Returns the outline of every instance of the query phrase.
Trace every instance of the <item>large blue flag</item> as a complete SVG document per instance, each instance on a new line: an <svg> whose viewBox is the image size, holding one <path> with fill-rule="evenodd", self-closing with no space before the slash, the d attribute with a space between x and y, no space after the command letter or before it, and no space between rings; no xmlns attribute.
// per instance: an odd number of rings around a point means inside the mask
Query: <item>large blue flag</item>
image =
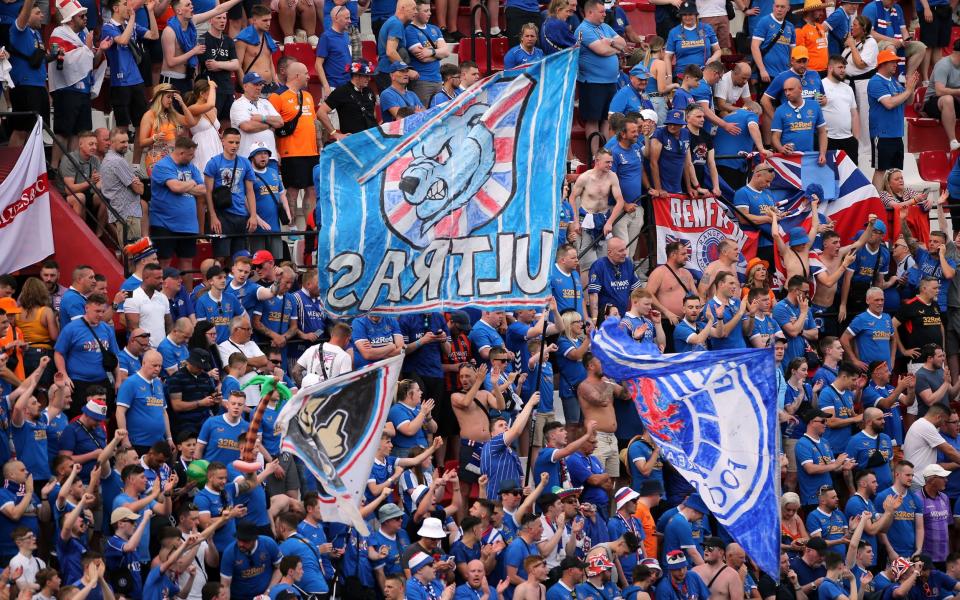
<svg viewBox="0 0 960 600"><path fill-rule="evenodd" d="M650 355L620 327L615 319L608 319L594 335L592 350L602 361L604 374L623 382L632 395L639 415L665 459L679 471L700 493L708 508L765 573L775 577L779 572L780 545L778 420L775 368L772 350L760 349L697 352L666 355Z"/></svg>
<svg viewBox="0 0 960 600"><path fill-rule="evenodd" d="M353 135L324 149L314 173L321 226L318 243L319 284L326 310L339 316L447 310L470 306L486 310L510 309L541 304L550 294L549 277L555 251L561 191L571 127L578 53L576 49L555 54L523 70L496 73L445 105Z"/></svg>

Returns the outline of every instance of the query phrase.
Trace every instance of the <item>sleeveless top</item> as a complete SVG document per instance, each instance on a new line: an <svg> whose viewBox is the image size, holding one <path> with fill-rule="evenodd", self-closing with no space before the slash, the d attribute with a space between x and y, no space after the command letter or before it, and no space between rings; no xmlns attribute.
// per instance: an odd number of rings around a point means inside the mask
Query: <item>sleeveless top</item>
<svg viewBox="0 0 960 600"><path fill-rule="evenodd" d="M16 326L21 330L24 340L29 343L31 347L46 349L52 349L53 341L47 328L44 324L42 318L45 312L51 309L47 307L41 307L36 312L33 319L28 320L25 318L26 312L17 315L16 322Z"/></svg>

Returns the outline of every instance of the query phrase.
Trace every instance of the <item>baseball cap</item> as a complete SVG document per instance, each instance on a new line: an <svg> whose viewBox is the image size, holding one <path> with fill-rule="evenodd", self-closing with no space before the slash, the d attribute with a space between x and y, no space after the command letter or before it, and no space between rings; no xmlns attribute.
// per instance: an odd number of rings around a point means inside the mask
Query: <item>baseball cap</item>
<svg viewBox="0 0 960 600"><path fill-rule="evenodd" d="M817 418L827 418L831 416L827 413L823 411L816 408L810 408L800 414L802 420L807 423Z"/></svg>
<svg viewBox="0 0 960 600"><path fill-rule="evenodd" d="M409 65L402 61L396 61L398 62L389 63L382 68L382 72L387 73L392 73L410 69Z"/></svg>
<svg viewBox="0 0 960 600"><path fill-rule="evenodd" d="M808 548L822 553L826 551L828 547L825 540L821 537L813 537L807 540L806 547Z"/></svg>
<svg viewBox="0 0 960 600"><path fill-rule="evenodd" d="M417 552L410 558L408 562L412 574L414 574L425 567L433 564L434 560L432 556L424 552Z"/></svg>
<svg viewBox="0 0 960 600"><path fill-rule="evenodd" d="M725 544L721 538L717 536L708 536L704 538L704 539L702 544L704 548L724 548Z"/></svg>
<svg viewBox="0 0 960 600"><path fill-rule="evenodd" d="M644 109L640 111L641 117L645 120L653 121L655 123L659 122L659 118L655 110L648 109Z"/></svg>
<svg viewBox="0 0 960 600"><path fill-rule="evenodd" d="M244 542L252 542L258 540L258 528L254 523L247 521L242 521L236 525L236 540Z"/></svg>
<svg viewBox="0 0 960 600"><path fill-rule="evenodd" d="M695 15L698 14L697 8L695 2L689 0L682 3L677 11L681 15L687 15L691 14Z"/></svg>
<svg viewBox="0 0 960 600"><path fill-rule="evenodd" d="M806 46L799 45L794 47L791 51L791 59L796 60L809 60L809 52Z"/></svg>
<svg viewBox="0 0 960 600"><path fill-rule="evenodd" d="M262 84L266 83L264 79L256 72L251 71L244 75L242 82L244 84L252 83L253 84Z"/></svg>
<svg viewBox="0 0 960 600"><path fill-rule="evenodd" d="M642 79L649 79L650 74L646 67L642 64L638 64L629 70L629 75Z"/></svg>
<svg viewBox="0 0 960 600"><path fill-rule="evenodd" d="M172 278L180 278L182 274L179 270L173 267L167 267L163 269L162 274L163 279Z"/></svg>
<svg viewBox="0 0 960 600"><path fill-rule="evenodd" d="M501 481L498 489L498 493L501 494L509 492L522 492L522 488L517 480L513 479L506 479Z"/></svg>
<svg viewBox="0 0 960 600"><path fill-rule="evenodd" d="M936 463L932 463L923 468L921 472L921 477L925 480L930 477L939 477L946 478L950 476L951 472L945 469Z"/></svg>
<svg viewBox="0 0 960 600"><path fill-rule="evenodd" d="M582 569L586 568L586 563L575 556L566 556L561 562L559 566L561 572L562 571L573 568Z"/></svg>
<svg viewBox="0 0 960 600"><path fill-rule="evenodd" d="M472 327L469 315L464 311L458 311L451 311L449 314L451 322L455 324L462 332L470 332Z"/></svg>
<svg viewBox="0 0 960 600"><path fill-rule="evenodd" d="M878 219L878 220L874 221L873 226L874 231L878 232L881 234L887 234L887 228L884 222Z"/></svg>
<svg viewBox="0 0 960 600"><path fill-rule="evenodd" d="M210 353L206 350L202 348L192 348L187 358L187 362L198 368L205 370L210 369L211 359Z"/></svg>
<svg viewBox="0 0 960 600"><path fill-rule="evenodd" d="M0 309L4 310L8 314L18 314L22 312L21 307L17 303L15 299L11 297L5 298L0 298Z"/></svg>
<svg viewBox="0 0 960 600"><path fill-rule="evenodd" d="M111 524L116 524L122 521L128 520L129 521L139 521L140 515L125 507L121 506L112 511L110 519Z"/></svg>
<svg viewBox="0 0 960 600"><path fill-rule="evenodd" d="M267 250L263 249L254 253L251 260L252 264L257 266L269 261L271 262L275 260L271 252Z"/></svg>

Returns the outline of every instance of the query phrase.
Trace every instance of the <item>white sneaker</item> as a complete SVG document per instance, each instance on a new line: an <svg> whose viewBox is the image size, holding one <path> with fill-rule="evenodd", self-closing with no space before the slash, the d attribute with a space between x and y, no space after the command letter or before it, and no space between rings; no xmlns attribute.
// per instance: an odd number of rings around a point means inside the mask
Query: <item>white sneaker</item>
<svg viewBox="0 0 960 600"><path fill-rule="evenodd" d="M296 43L295 42L295 37L293 36L286 36L283 41L283 45Z"/></svg>
<svg viewBox="0 0 960 600"><path fill-rule="evenodd" d="M955 139L949 142L949 145L951 152L960 149L960 141L959 141Z"/></svg>
<svg viewBox="0 0 960 600"><path fill-rule="evenodd" d="M312 36L308 36L307 40L311 47L315 49L317 46L319 42L319 37L315 35L310 35Z"/></svg>

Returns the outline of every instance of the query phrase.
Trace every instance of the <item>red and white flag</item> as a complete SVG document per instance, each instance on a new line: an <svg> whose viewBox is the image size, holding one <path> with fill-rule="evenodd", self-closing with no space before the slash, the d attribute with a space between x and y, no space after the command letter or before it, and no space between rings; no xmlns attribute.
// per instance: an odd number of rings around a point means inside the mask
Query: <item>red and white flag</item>
<svg viewBox="0 0 960 600"><path fill-rule="evenodd" d="M0 184L0 273L9 273L43 260L54 252L48 177L42 137L41 122L39 118L24 147L23 151L12 170Z"/></svg>

